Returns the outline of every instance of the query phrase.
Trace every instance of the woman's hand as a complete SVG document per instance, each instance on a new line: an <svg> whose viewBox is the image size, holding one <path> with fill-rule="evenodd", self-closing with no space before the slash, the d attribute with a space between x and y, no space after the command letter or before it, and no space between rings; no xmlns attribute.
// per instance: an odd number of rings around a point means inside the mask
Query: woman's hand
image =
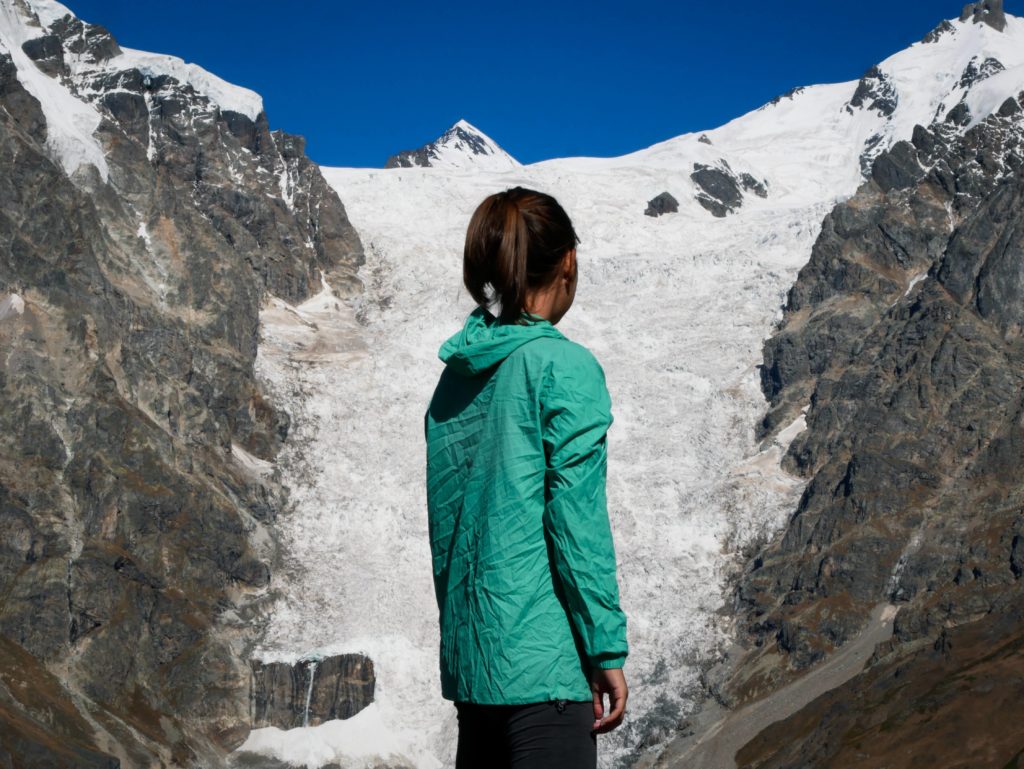
<svg viewBox="0 0 1024 769"><path fill-rule="evenodd" d="M592 730L599 734L608 732L618 727L622 723L628 694L628 689L622 668L612 668L606 669L595 667L591 669L591 687L593 694L593 700L595 720ZM605 716L603 698L606 692L609 696L611 711Z"/></svg>

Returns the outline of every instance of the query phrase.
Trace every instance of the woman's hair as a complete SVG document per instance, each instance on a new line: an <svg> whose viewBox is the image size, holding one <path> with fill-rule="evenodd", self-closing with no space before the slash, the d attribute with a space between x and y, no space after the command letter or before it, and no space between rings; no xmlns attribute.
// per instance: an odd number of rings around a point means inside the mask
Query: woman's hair
<svg viewBox="0 0 1024 769"><path fill-rule="evenodd" d="M580 242L567 214L555 198L547 194L517 186L489 196L478 206L469 223L464 250L464 284L479 306L489 307L496 301L501 304L500 320L507 323L521 322L527 289L546 286L556 278L561 261L567 252ZM491 288L491 296L485 290L489 284Z"/></svg>

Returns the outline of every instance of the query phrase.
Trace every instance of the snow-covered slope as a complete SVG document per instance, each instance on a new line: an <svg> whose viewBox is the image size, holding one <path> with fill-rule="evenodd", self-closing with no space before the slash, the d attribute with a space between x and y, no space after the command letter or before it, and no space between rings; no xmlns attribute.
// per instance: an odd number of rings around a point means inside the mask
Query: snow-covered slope
<svg viewBox="0 0 1024 769"><path fill-rule="evenodd" d="M307 305L265 316L260 371L295 416L295 437L284 461L296 508L280 520L294 564L262 655L289 659L313 652L364 651L374 658L378 677L376 702L353 720L366 719L380 754L403 753L420 767L451 764L456 730L455 712L438 694L436 609L431 587L423 483L422 415L441 369L435 351L474 306L461 285L461 251L468 218L485 195L519 183L551 192L567 207L582 238L578 298L559 328L594 350L606 369L617 419L610 434L609 500L631 647L626 671L633 688L626 724L600 741L602 767L625 761L639 743L657 743L673 731L698 698L701 666L714 659L728 638L727 578L737 567L740 551L779 530L794 507L803 483L778 469L783 445L756 446L752 430L766 406L757 382L761 347L830 207L862 183L877 152L911 135L914 125L946 120L964 130L962 101L975 122L1024 87L1024 20L1008 16L1005 31L970 21L944 21L929 38L881 62L860 80L801 88L711 131L690 133L618 158L565 158L495 171L480 164L380 170L324 168L368 247L364 296L350 303L334 301L327 292ZM346 753L346 741L319 727L283 740L261 729L249 745L295 760L321 761ZM647 200L664 190L680 200L680 212L653 218L642 215ZM738 192L740 203L718 218L698 198ZM803 428L800 418L778 438L787 442ZM744 183L745 175L764 185L764 197Z"/></svg>
<svg viewBox="0 0 1024 769"><path fill-rule="evenodd" d="M1024 19L1006 15L1006 29L1000 32L987 24L947 20L931 34L932 42L920 41L880 62L857 81L801 87L713 130L685 134L617 158L558 159L535 165L563 166L567 163L588 169L654 166L688 176L694 162L712 164L721 159L767 182L768 197L763 204L749 196L744 203L773 208L779 205L798 205L851 194L870 169L870 160L901 139L909 139L916 124L927 126L934 121L943 122L962 101L970 110L968 126L988 117L1006 98L1024 88ZM669 190L680 200L700 193L699 185L687 178ZM692 214L699 215L699 209L691 205Z"/></svg>
<svg viewBox="0 0 1024 769"><path fill-rule="evenodd" d="M416 150L401 151L387 160L385 167L427 167L446 170L503 171L519 167L520 163L505 151L492 139L464 119L460 119L437 139Z"/></svg>

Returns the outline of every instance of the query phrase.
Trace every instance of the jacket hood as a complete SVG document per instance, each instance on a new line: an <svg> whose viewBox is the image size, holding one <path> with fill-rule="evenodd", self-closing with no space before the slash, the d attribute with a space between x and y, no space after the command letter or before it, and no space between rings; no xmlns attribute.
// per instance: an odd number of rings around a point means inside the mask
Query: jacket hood
<svg viewBox="0 0 1024 769"><path fill-rule="evenodd" d="M514 351L527 342L539 337L565 338L548 320L523 312L526 324L503 323L486 308L479 306L468 316L462 329L447 339L439 349L438 357L456 372L464 376L474 376L500 363Z"/></svg>

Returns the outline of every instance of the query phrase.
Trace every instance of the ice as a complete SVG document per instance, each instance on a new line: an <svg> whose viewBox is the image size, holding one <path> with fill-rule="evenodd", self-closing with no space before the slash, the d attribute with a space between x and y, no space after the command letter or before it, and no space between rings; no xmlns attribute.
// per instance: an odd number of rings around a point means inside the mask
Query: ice
<svg viewBox="0 0 1024 769"><path fill-rule="evenodd" d="M573 216L583 241L578 254L581 273L576 303L559 326L567 335L590 346L606 368L616 421L609 434L609 501L632 649L626 672L635 686L633 724L602 738L602 754L620 753L626 732L636 737L641 719L664 697L682 713L692 705L701 660L713 657L727 634L714 620L738 546L776 530L798 497L800 484L767 464L756 479L743 463L761 455L752 430L765 407L755 365L776 309L807 255L825 209L822 205L743 210L735 222L717 220L691 201L683 214L655 220L642 214L651 189L673 188L672 174L653 165L586 173L551 163L502 174L441 174L324 169L366 244L365 296L350 300L315 298L294 309L272 300L266 311L258 368L274 399L293 416L293 432L279 461L295 505L279 521L290 568L280 584L287 597L277 606L264 653L299 656L328 647L351 648L352 637L401 638L372 656L379 674L391 680L374 698L384 728L377 750L383 754L412 711L420 714L421 747L438 761L451 762L454 709L439 696L437 614L432 587L424 492L422 416L441 369L436 350L473 307L461 284L461 247L471 210L488 193L519 183L553 192ZM414 675L393 675L403 659L415 659ZM643 686L661 667L664 678Z"/></svg>
<svg viewBox="0 0 1024 769"><path fill-rule="evenodd" d="M237 444L233 442L231 444L231 451L232 455L238 463L249 472L256 476L267 476L273 472L273 463L259 458L253 455Z"/></svg>
<svg viewBox="0 0 1024 769"><path fill-rule="evenodd" d="M299 766L315 767L343 759L346 769L374 768L391 758L396 763L409 756L422 769L441 769L442 764L416 747L417 735L415 714L410 714L408 727L403 734L397 734L383 725L377 703L372 703L353 717L343 720L333 720L317 726L287 730L271 727L252 730L247 739L238 750L259 753ZM384 743L390 744L393 749L380 753L377 748Z"/></svg>
<svg viewBox="0 0 1024 769"><path fill-rule="evenodd" d="M204 94L223 111L234 111L255 120L264 109L262 97L254 91L227 82L199 66L172 55L154 53L123 47L121 55L112 58L103 64L104 68L119 70L137 68L145 75L170 75L180 82L191 84L197 92Z"/></svg>
<svg viewBox="0 0 1024 769"><path fill-rule="evenodd" d="M21 315L24 311L24 300L18 293L12 293L0 296L0 321L4 320L15 315Z"/></svg>
<svg viewBox="0 0 1024 769"><path fill-rule="evenodd" d="M68 15L75 16L69 8L54 0L30 0L30 4L37 15L42 26L47 28L54 22Z"/></svg>

